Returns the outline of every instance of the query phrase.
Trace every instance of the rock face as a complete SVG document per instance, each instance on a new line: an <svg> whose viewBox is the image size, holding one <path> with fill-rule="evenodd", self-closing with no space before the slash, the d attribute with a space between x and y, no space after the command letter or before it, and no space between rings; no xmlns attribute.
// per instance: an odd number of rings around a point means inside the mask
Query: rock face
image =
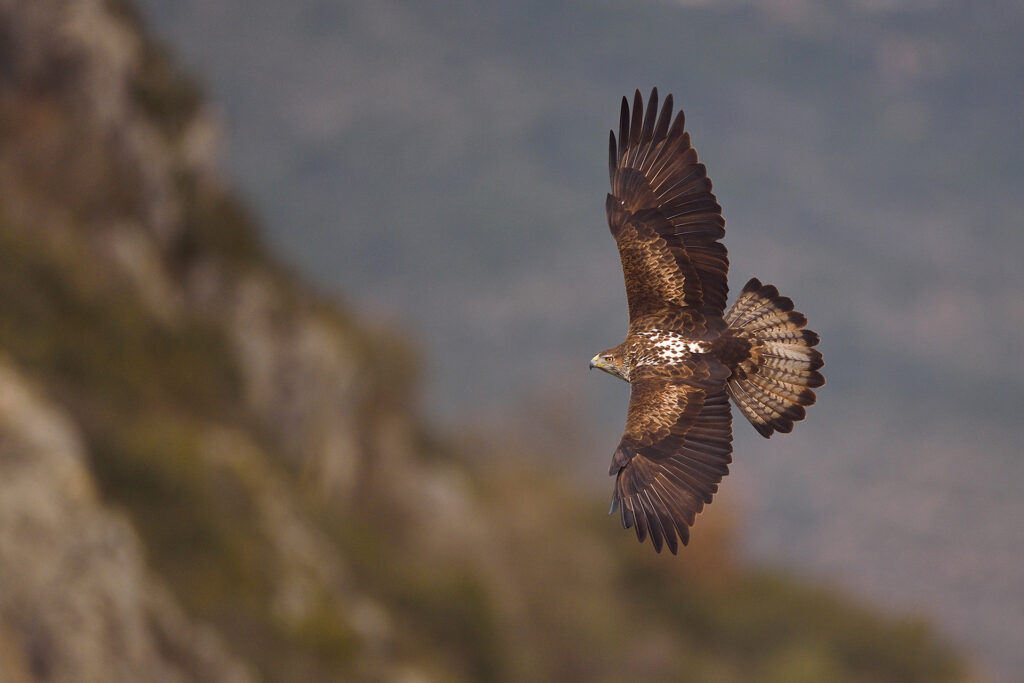
<svg viewBox="0 0 1024 683"><path fill-rule="evenodd" d="M0 362L0 598L0 659L6 680L164 680L168 681L197 680L251 681L248 670L226 652L218 635L188 620L164 586L146 569L141 545L127 518L103 506L86 463L82 439L69 419L6 361Z"/></svg>
<svg viewBox="0 0 1024 683"><path fill-rule="evenodd" d="M681 670L698 679L790 679L795 671L818 679L954 679L960 667L918 623L884 621L819 592L735 566L723 520L703 520L704 534L676 562L654 557L599 515L602 507L547 472L533 471L497 437L488 445L438 436L413 410L417 362L398 333L371 329L296 279L263 247L246 211L217 178L216 125L194 83L177 72L123 0L0 0L0 680L400 680L677 679Z"/></svg>
<svg viewBox="0 0 1024 683"><path fill-rule="evenodd" d="M388 403L372 396L376 382L362 367L369 337L258 258L258 241L215 178L216 127L192 84L176 75L141 31L129 6L117 2L0 1L0 114L0 203L6 270L4 297L20 299L4 311L5 324L36 327L11 331L3 343L13 353L0 364L0 667L6 680L248 680L254 672L226 650L216 629L184 613L172 591L145 566L159 550L145 550L128 518L110 507L117 502L136 512L130 499L108 489L139 483L123 471L141 446L108 421L147 416L164 427L187 421L188 427L168 430L193 442L197 468L222 474L241 487L273 570L265 607L284 627L300 629L313 611L339 608L344 574L337 552L295 507L289 475L310 481L309 489L327 500L348 498L362 473L355 463L372 439L373 419L363 421L365 405ZM192 358L140 381L166 385L170 373L184 373L184 393L168 398L132 388L140 354L154 353L153 365L175 362L157 349L174 353L199 328L197 353L229 377L232 410L203 414L205 369ZM385 628L369 600L355 600L356 612L372 616L352 628L377 638ZM106 356L91 379L59 367L69 361L80 370ZM63 307L75 308L80 325L61 317ZM39 340L67 336L62 351ZM264 445L274 449L279 468L270 467ZM134 469L144 478L167 474L143 467ZM112 443L121 459L100 456ZM159 455L171 461L181 455L173 448ZM210 524L193 520L192 534ZM105 352L80 347L109 344ZM106 496L94 478L98 466ZM34 381L16 368L20 360Z"/></svg>

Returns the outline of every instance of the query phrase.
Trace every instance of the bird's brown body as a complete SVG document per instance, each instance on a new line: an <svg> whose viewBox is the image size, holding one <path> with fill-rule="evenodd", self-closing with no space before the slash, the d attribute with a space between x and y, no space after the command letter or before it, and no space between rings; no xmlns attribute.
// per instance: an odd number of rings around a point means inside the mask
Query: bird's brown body
<svg viewBox="0 0 1024 683"><path fill-rule="evenodd" d="M685 545L696 515L712 498L732 459L730 397L761 435L790 431L816 397L812 389L823 384L817 334L804 329L807 320L773 287L751 279L726 313L728 255L721 241L725 223L703 164L699 163L680 113L673 121L671 94L659 114L657 90L652 91L646 114L639 92L635 94L632 112L623 97L618 141L611 133L609 165L612 189L605 202L609 225L621 256L631 323L624 342L595 356L590 364L630 382L631 392L624 435L612 458L611 474L616 476L613 504L626 527L634 527L641 542L649 535L658 552L665 543L675 553L678 539Z"/></svg>

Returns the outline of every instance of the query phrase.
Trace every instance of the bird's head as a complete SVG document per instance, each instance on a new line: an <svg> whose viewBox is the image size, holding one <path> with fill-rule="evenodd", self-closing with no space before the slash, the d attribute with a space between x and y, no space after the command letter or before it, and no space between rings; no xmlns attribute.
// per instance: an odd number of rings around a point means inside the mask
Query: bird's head
<svg viewBox="0 0 1024 683"><path fill-rule="evenodd" d="M622 345L600 352L591 359L590 364L590 369L596 368L627 381L628 381L629 370L625 362L625 354L624 356Z"/></svg>

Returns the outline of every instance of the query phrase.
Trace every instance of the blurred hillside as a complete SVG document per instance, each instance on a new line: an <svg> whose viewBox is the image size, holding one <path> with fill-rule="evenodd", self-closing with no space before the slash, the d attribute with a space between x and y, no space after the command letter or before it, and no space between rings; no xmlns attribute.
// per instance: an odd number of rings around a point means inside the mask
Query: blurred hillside
<svg viewBox="0 0 1024 683"><path fill-rule="evenodd" d="M199 90L143 31L131 6L121 1L0 0L0 670L3 680L627 680L958 680L964 666L921 622L882 617L805 582L747 568L733 558L731 524L721 505L702 520L693 545L678 557L656 556L603 515L606 501L585 496L553 472L529 464L498 435L479 441L442 435L415 412L419 359L400 333L371 328L297 279L265 247L246 209L220 180L214 161L219 136Z"/></svg>

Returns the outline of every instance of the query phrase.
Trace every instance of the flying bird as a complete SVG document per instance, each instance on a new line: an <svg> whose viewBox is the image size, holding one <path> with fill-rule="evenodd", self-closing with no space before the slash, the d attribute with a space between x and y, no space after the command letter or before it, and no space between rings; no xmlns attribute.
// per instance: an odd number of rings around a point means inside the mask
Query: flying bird
<svg viewBox="0 0 1024 683"><path fill-rule="evenodd" d="M659 114L657 88L653 89L645 109L639 89L635 93L631 112L627 98L622 99L618 138L610 133L609 166L612 191L606 197L607 220L620 254L628 302L629 326L625 341L594 356L589 365L628 381L631 389L624 433L613 456L609 475L616 476L610 513L619 510L624 528L633 527L641 543L649 536L657 553L666 545L674 555L680 541L685 547L697 514L710 502L732 459L732 420L729 398L762 436L790 432L816 398L813 389L824 384L818 334L806 329L806 319L775 287L751 278L726 313L728 260L723 238L725 223L711 183L685 129L682 111L672 119L672 95L667 96Z"/></svg>

